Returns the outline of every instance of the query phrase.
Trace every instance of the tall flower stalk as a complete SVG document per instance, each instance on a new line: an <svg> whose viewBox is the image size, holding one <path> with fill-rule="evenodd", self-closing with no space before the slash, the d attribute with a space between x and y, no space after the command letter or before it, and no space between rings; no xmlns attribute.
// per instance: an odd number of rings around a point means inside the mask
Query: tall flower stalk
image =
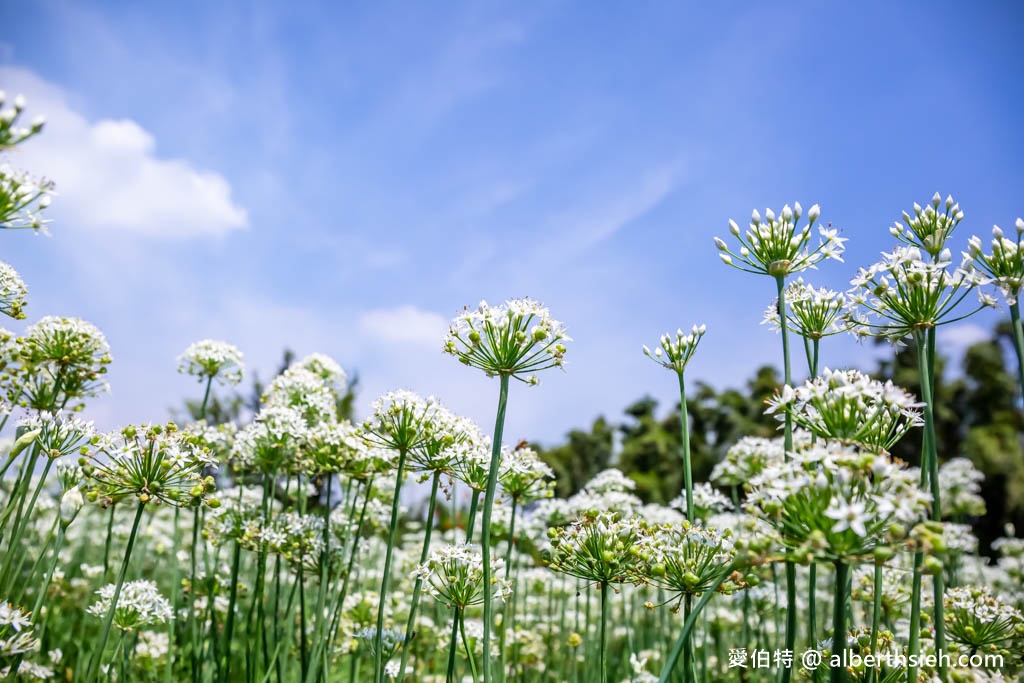
<svg viewBox="0 0 1024 683"><path fill-rule="evenodd" d="M494 308L482 301L476 310L464 312L452 321L444 341L444 351L456 357L460 362L483 371L488 377L499 377L499 397L492 442L492 450L482 516L482 555L485 585L492 582L490 557L491 547L491 519L496 492L510 377L535 386L538 382L535 371L564 366L565 342L570 340L562 323L551 318L547 309L530 299L514 299ZM483 682L488 683L494 680L489 654L494 617L491 595L489 590L484 594L483 615Z"/></svg>
<svg viewBox="0 0 1024 683"><path fill-rule="evenodd" d="M714 238L723 262L745 272L766 275L774 279L778 297L778 317L782 341L784 373L784 383L789 386L792 382L790 360L788 326L789 313L786 302L786 280L789 276L812 267L824 260L831 258L841 261L845 239L838 237L838 230L818 225L820 239L816 247L811 245L812 231L820 216L820 208L816 203L807 211L807 223L798 228L803 212L801 205L796 202L793 207L786 205L777 216L771 209L767 209L763 220L758 210L753 210L747 231L743 233L735 221L729 220L729 231L741 246L732 250L724 240ZM795 648L797 622L796 605L796 572L794 562L786 561L787 609L785 649L792 652ZM787 457L793 446L792 420L787 413L784 428L784 450ZM791 678L791 668L782 669L782 683L787 683Z"/></svg>

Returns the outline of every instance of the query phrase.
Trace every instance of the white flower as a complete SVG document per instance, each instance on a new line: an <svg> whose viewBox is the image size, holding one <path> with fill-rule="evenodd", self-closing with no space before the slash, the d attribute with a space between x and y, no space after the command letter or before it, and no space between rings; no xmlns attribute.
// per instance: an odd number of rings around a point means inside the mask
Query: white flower
<svg viewBox="0 0 1024 683"><path fill-rule="evenodd" d="M165 623L173 619L173 611L169 601L161 595L155 583L147 579L124 583L114 611L114 625L123 630L138 630L143 626ZM88 614L103 618L110 608L116 588L116 584L108 584L97 591L100 599L88 608Z"/></svg>
<svg viewBox="0 0 1024 683"><path fill-rule="evenodd" d="M236 385L241 382L244 372L243 354L238 348L226 342L206 339L192 343L179 357L178 372L198 377L200 381L208 381L215 379L222 385Z"/></svg>
<svg viewBox="0 0 1024 683"><path fill-rule="evenodd" d="M536 378L531 373L550 368L564 366L565 342L571 341L562 323L552 318L546 308L531 299L512 299L501 305L493 307L482 301L475 310L467 310L453 320L444 339L443 350L467 365L481 369L489 376L503 375L515 377L529 384L536 384Z"/></svg>
<svg viewBox="0 0 1024 683"><path fill-rule="evenodd" d="M862 538L867 535L866 522L870 521L866 513L866 505L862 502L850 502L833 499L832 504L824 514L831 519L836 520L835 524L832 528L832 533L840 533L849 529Z"/></svg>
<svg viewBox="0 0 1024 683"><path fill-rule="evenodd" d="M685 334L678 328L674 338L667 333L660 338L660 347L656 348L653 353L647 346L643 346L643 351L645 355L666 368L674 370L678 373L683 373L687 365L695 352L700 341L706 332L706 325L694 325L689 333Z"/></svg>
<svg viewBox="0 0 1024 683"><path fill-rule="evenodd" d="M23 319L25 315L23 310L27 303L28 290L19 273L11 266L4 262L0 262L0 312L15 319Z"/></svg>
<svg viewBox="0 0 1024 683"><path fill-rule="evenodd" d="M753 211L748 229L744 236L734 221L729 222L730 232L741 244L739 251L732 251L724 241L716 238L715 243L723 261L743 271L781 277L813 267L820 261L829 258L841 261L845 238L838 237L837 231L819 226L820 240L818 245L812 249L810 245L812 229L821 211L815 204L808 213L808 223L801 228L797 227L800 217L800 210L793 211L787 204L778 216L770 209L766 209L764 221L757 211Z"/></svg>

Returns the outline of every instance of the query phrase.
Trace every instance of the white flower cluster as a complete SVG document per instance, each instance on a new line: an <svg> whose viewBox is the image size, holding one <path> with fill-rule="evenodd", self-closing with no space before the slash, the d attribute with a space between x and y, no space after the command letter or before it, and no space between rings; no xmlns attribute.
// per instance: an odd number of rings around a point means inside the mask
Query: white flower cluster
<svg viewBox="0 0 1024 683"><path fill-rule="evenodd" d="M547 554L549 565L552 570L602 585L617 583L636 582L641 574L641 560L638 545L644 533L641 521L636 518L622 519L617 515L606 512L600 512L594 515L578 519L568 526L550 529L548 533L551 549Z"/></svg>
<svg viewBox="0 0 1024 683"><path fill-rule="evenodd" d="M110 388L102 378L111 360L109 344L101 331L91 323L72 317L46 316L27 328L24 335L17 340L19 358L30 381L25 390L30 406L36 409L52 410L73 400L106 392Z"/></svg>
<svg viewBox="0 0 1024 683"><path fill-rule="evenodd" d="M940 488L940 497L943 517L966 517L985 515L985 502L980 492L985 478L983 473L976 468L969 458L957 457L949 460L940 467L938 480Z"/></svg>
<svg viewBox="0 0 1024 683"><path fill-rule="evenodd" d="M264 408L285 407L298 411L310 425L323 421L332 421L337 419L337 397L333 390L327 386L323 377L308 369L293 366L288 368L273 380L263 396Z"/></svg>
<svg viewBox="0 0 1024 683"><path fill-rule="evenodd" d="M226 342L208 339L194 342L178 357L178 373L195 376L201 381L209 381L215 379L220 383L226 385L236 385L241 382L244 372L244 360L242 352L236 347Z"/></svg>
<svg viewBox="0 0 1024 683"><path fill-rule="evenodd" d="M919 489L919 471L891 461L886 455L868 453L836 444L820 442L804 451L790 454L790 460L769 465L750 480L747 509L776 528L786 547L801 557L815 557L833 560L855 558L869 554L880 546L891 547L905 540L911 529L928 513L931 496Z"/></svg>
<svg viewBox="0 0 1024 683"><path fill-rule="evenodd" d="M923 405L907 392L888 381L882 383L856 370L832 370L826 367L820 375L795 388L786 386L768 402L767 414L777 413L781 422L787 413L792 416L794 424L816 436L862 447L877 452L886 452L913 427L922 425L919 408Z"/></svg>
<svg viewBox="0 0 1024 683"><path fill-rule="evenodd" d="M947 196L944 203L940 194L936 192L931 199L930 205L922 208L919 204L914 203L912 216L904 210L902 214L903 222L896 222L890 229L891 235L909 246L921 248L934 257L940 254L944 249L947 241L956 227L964 219L964 214L951 196Z"/></svg>
<svg viewBox="0 0 1024 683"><path fill-rule="evenodd" d="M784 293L784 298L787 305L787 323L788 327L807 339L815 340L842 332L846 330L842 315L847 305L845 294L824 288L816 288L805 283L801 277L787 286ZM762 322L777 331L781 331L781 319L779 313L779 299L766 309Z"/></svg>
<svg viewBox="0 0 1024 683"><path fill-rule="evenodd" d="M638 544L639 552L645 563L644 573L646 581L661 588L680 594L696 595L718 586L726 572L731 570L735 555L728 533L722 534L712 528L683 522L678 524L656 526L643 535ZM723 586L719 589L728 592L733 587Z"/></svg>
<svg viewBox="0 0 1024 683"><path fill-rule="evenodd" d="M26 105L25 97L18 95L11 102L11 106L7 106L7 94L0 90L0 151L8 150L40 132L44 126L45 120L41 117L36 117L28 127L20 125L20 119Z"/></svg>
<svg viewBox="0 0 1024 683"><path fill-rule="evenodd" d="M857 275L851 280L852 289L847 294L848 301L847 322L855 333L861 336L879 336L895 342L931 327L961 319L966 316L952 317L953 311L974 286L985 282L974 269L963 266L950 273L951 255L948 249L927 261L918 247L904 246L882 254L881 260L867 268L860 268ZM982 305L994 305L996 301L981 293Z"/></svg>
<svg viewBox="0 0 1024 683"><path fill-rule="evenodd" d="M25 318L24 309L27 304L28 289L18 272L10 265L4 262L0 262L0 312L14 319L21 319Z"/></svg>
<svg viewBox="0 0 1024 683"><path fill-rule="evenodd" d="M1017 648L1024 644L1024 614L1018 609L1001 601L992 595L986 587L953 587L946 591L945 598L946 610L945 616L948 632L952 638L973 648L982 648L995 645L1006 646L1008 641L1017 641Z"/></svg>
<svg viewBox="0 0 1024 683"><path fill-rule="evenodd" d="M1016 239L1009 239L997 225L993 227L989 254L983 250L981 239L973 235L968 242L968 252L964 254L964 268L979 273L997 286L1009 305L1015 305L1024 284L1024 219L1018 218L1015 223Z"/></svg>
<svg viewBox="0 0 1024 683"><path fill-rule="evenodd" d="M706 332L706 325L694 325L689 334L684 334L682 330L678 328L674 338L667 333L661 336L659 347L655 348L653 352L645 344L642 348L645 355L664 367L675 371L680 374L684 372L687 365L696 351L698 344Z"/></svg>
<svg viewBox="0 0 1024 683"><path fill-rule="evenodd" d="M59 411L55 413L42 412L34 413L18 421L18 425L26 433L35 434L35 440L44 456L54 459L77 453L85 456L88 452L88 445L97 434L93 422L88 422Z"/></svg>
<svg viewBox="0 0 1024 683"><path fill-rule="evenodd" d="M528 298L510 300L499 306L490 306L483 300L475 310L467 310L453 320L443 341L443 350L467 365L481 369L489 376L505 375L517 378L529 384L537 384L536 376L530 373L564 365L565 342L571 341L562 323L552 318L547 308Z"/></svg>
<svg viewBox="0 0 1024 683"><path fill-rule="evenodd" d="M154 624L163 624L173 619L173 610L169 601L161 595L155 582L147 580L125 582L118 598L113 618L113 624L118 628L125 631L139 631L142 627ZM102 618L106 615L110 608L116 588L116 584L108 584L97 591L99 599L86 610L89 614Z"/></svg>
<svg viewBox="0 0 1024 683"><path fill-rule="evenodd" d="M172 422L167 425L128 426L118 432L101 437L96 449L104 457L95 457L82 467L84 471L95 483L95 490L90 493L108 504L129 498L137 498L140 503L162 503L183 507L204 503L216 508L220 502L209 496L215 488L213 477L203 477L203 468L215 464L208 453L177 430Z"/></svg>
<svg viewBox="0 0 1024 683"><path fill-rule="evenodd" d="M706 519L712 516L732 511L734 507L731 501L707 482L701 482L694 486L692 493L696 518ZM686 496L681 494L670 502L670 506L685 514L687 510Z"/></svg>
<svg viewBox="0 0 1024 683"><path fill-rule="evenodd" d="M815 266L820 261L831 258L842 261L843 244L847 239L838 237L838 230L819 226L821 239L818 245L812 249L810 245L812 229L820 215L820 208L816 203L807 213L808 222L801 228L796 227L804 211L798 201L792 208L787 204L777 216L771 209L766 209L763 220L757 209L753 211L747 231L744 235L735 221L729 220L729 231L740 243L740 249L734 252L721 238L714 238L723 262L744 271L776 277L783 277Z"/></svg>
<svg viewBox="0 0 1024 683"><path fill-rule="evenodd" d="M37 179L26 173L14 170L6 164L0 164L0 229L30 229L48 235L46 226L50 221L42 217L42 212L49 207L54 190L54 183L46 178Z"/></svg>
<svg viewBox="0 0 1024 683"><path fill-rule="evenodd" d="M6 658L33 652L39 648L39 640L33 636L31 626L31 619L22 609L3 600L0 604L0 657Z"/></svg>
<svg viewBox="0 0 1024 683"><path fill-rule="evenodd" d="M482 555L478 547L471 544L448 545L432 551L425 562L417 567L414 576L424 581L428 593L451 608L461 609L482 603L484 599L484 569ZM492 571L493 594L506 601L511 595L511 584L499 577L505 561L498 559L491 559Z"/></svg>

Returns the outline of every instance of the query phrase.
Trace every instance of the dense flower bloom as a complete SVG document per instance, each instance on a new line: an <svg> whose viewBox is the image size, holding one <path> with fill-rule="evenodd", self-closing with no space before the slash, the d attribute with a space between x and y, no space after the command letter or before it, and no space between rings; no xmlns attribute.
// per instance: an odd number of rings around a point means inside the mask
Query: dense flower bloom
<svg viewBox="0 0 1024 683"><path fill-rule="evenodd" d="M445 337L443 349L467 365L481 369L489 376L508 375L531 384L536 384L536 377L530 373L554 367L564 367L565 341L571 341L562 323L552 318L546 308L529 298L510 300L500 306L490 306L484 301L474 310L467 310L453 320Z"/></svg>
<svg viewBox="0 0 1024 683"><path fill-rule="evenodd" d="M18 95L10 102L10 106L4 106L8 104L6 93L0 90L0 151L8 150L40 132L44 125L43 117L36 117L28 127L21 124L20 120L26 105L25 97Z"/></svg>
<svg viewBox="0 0 1024 683"><path fill-rule="evenodd" d="M254 420L243 428L236 436L231 453L232 464L237 469L253 469L260 472L273 473L283 470L294 471L304 463L301 458L301 450L305 446L308 429L307 423L302 413L292 407L276 405L263 408L256 416Z"/></svg>
<svg viewBox="0 0 1024 683"><path fill-rule="evenodd" d="M25 315L23 310L27 303L28 290L20 275L13 267L6 263L0 261L0 312L14 319L23 319Z"/></svg>
<svg viewBox="0 0 1024 683"><path fill-rule="evenodd" d="M937 191L933 196L929 205L923 208L915 202L912 216L904 210L902 214L903 222L896 222L890 229L890 234L908 246L922 249L934 258L943 252L947 241L957 226L964 219L964 214L951 196L947 196L944 202Z"/></svg>
<svg viewBox="0 0 1024 683"><path fill-rule="evenodd" d="M845 296L838 292L805 284L801 277L787 286L784 296L788 308L787 315L787 323L788 327L807 339L818 339L845 331L846 327L842 320L842 314L846 306ZM768 324L772 329L781 330L781 320L779 314L779 303L778 298L766 309L762 324Z"/></svg>
<svg viewBox="0 0 1024 683"><path fill-rule="evenodd" d="M321 376L308 369L294 366L288 368L274 379L262 397L265 408L282 407L291 408L301 413L309 425L313 426L322 421L333 421L337 419L337 395L325 382Z"/></svg>
<svg viewBox="0 0 1024 683"><path fill-rule="evenodd" d="M595 515L579 519L568 526L550 529L548 533L551 549L547 554L548 565L555 571L600 584L636 582L641 565L640 540L644 532L638 519L621 520L617 515L602 512Z"/></svg>
<svg viewBox="0 0 1024 683"><path fill-rule="evenodd" d="M476 546L470 544L445 546L430 553L426 562L417 568L415 576L425 582L427 592L450 608L464 609L469 606L483 603L485 588L483 581L484 570L482 555ZM511 596L511 585L499 577L504 566L503 560L495 559L492 562L492 573L493 593L504 600Z"/></svg>
<svg viewBox="0 0 1024 683"><path fill-rule="evenodd" d="M706 325L694 325L689 334L684 334L680 328L673 339L668 333L661 336L659 347L655 348L653 352L644 344L643 351L645 355L666 368L674 370L678 373L683 373L687 365L696 351L700 341L706 332Z"/></svg>
<svg viewBox="0 0 1024 683"><path fill-rule="evenodd" d="M47 234L46 226L50 221L42 217L42 212L49 207L54 190L54 183L46 178L38 179L26 173L13 170L3 163L0 167L0 229L29 229Z"/></svg>
<svg viewBox="0 0 1024 683"><path fill-rule="evenodd" d="M165 623L173 619L173 611L169 601L161 595L157 586L153 581L145 580L124 583L114 611L113 623L117 628L127 631L137 631L148 625ZM108 584L97 591L100 599L88 608L88 614L103 618L110 608L116 588L115 584Z"/></svg>
<svg viewBox="0 0 1024 683"><path fill-rule="evenodd" d="M388 393L376 400L372 406L372 416L364 421L361 432L366 440L372 444L383 447L407 452L424 447L438 428L438 423L435 419L443 409L433 398L424 399L412 392L402 390Z"/></svg>
<svg viewBox="0 0 1024 683"><path fill-rule="evenodd" d="M541 460L536 451L523 443L513 449L503 448L501 466L499 473L499 483L503 491L521 504L540 498L546 498L552 495L554 472L548 465Z"/></svg>
<svg viewBox="0 0 1024 683"><path fill-rule="evenodd" d="M313 352L291 366L312 372L318 376L329 386L340 392L345 390L347 383L347 375L343 368L334 359L324 354Z"/></svg>
<svg viewBox="0 0 1024 683"><path fill-rule="evenodd" d="M892 461L885 455L862 452L833 443L820 443L801 452L791 454L790 460L770 465L750 481L747 509L776 528L785 547L801 558L846 559L864 556L882 546L893 547L907 539L911 530L928 512L931 496L919 489L919 472Z"/></svg>
<svg viewBox="0 0 1024 683"><path fill-rule="evenodd" d="M32 635L30 616L21 609L3 600L0 604L0 657L11 657L35 651L39 646L39 640Z"/></svg>
<svg viewBox="0 0 1024 683"><path fill-rule="evenodd" d="M207 339L193 343L179 356L178 372L195 376L201 381L217 380L221 385L236 385L241 382L244 372L243 353L236 347L226 342Z"/></svg>
<svg viewBox="0 0 1024 683"><path fill-rule="evenodd" d="M847 295L849 303L846 318L853 332L860 336L878 336L896 342L923 330L962 319L965 315L953 316L954 310L974 286L983 282L969 267L960 267L950 274L951 255L947 249L931 260L925 260L920 249L916 247L898 247L890 253L883 253L881 261L867 268L861 268L851 282L853 287ZM992 300L982 297L982 305L993 305Z"/></svg>
<svg viewBox="0 0 1024 683"><path fill-rule="evenodd" d="M181 434L171 422L164 426L129 426L102 439L96 448L104 457L83 462L83 471L97 484L89 496L109 503L133 496L143 503L164 503L182 507L204 503L215 506L220 504L209 496L215 488L213 478L202 476L203 468L213 463L208 454Z"/></svg>
<svg viewBox="0 0 1024 683"><path fill-rule="evenodd" d="M674 593L696 595L718 586L721 592L730 592L738 586L733 583L720 583L727 571L732 571L735 554L728 533L723 535L713 528L695 525L685 521L677 525L660 525L649 530L639 541L640 554L644 561L643 575L649 583Z"/></svg>
<svg viewBox="0 0 1024 683"><path fill-rule="evenodd" d="M973 648L984 648L993 645L1007 647L1010 641L1017 641L1017 647L1024 645L1024 615L1020 610L997 599L986 588L970 587L955 587L947 590L945 597L946 610L945 615L946 625L951 638Z"/></svg>
<svg viewBox="0 0 1024 683"><path fill-rule="evenodd" d="M706 482L702 482L695 485L692 493L696 518L706 519L712 516L733 510L733 503L719 491ZM687 512L686 496L682 494L671 501L670 506L683 513Z"/></svg>
<svg viewBox="0 0 1024 683"><path fill-rule="evenodd" d="M978 272L998 287L1008 304L1012 305L1017 301L1024 283L1024 219L1018 218L1015 223L1016 231L1016 239L1011 239L1005 236L1003 230L997 226L993 227L989 253L985 252L980 238L976 236L971 237L968 244L968 252L964 254L964 268Z"/></svg>
<svg viewBox="0 0 1024 683"><path fill-rule="evenodd" d="M111 359L109 346L105 337L94 325L77 318L47 316L30 326L18 341L18 356L30 384L24 390L30 407L42 410L50 410L64 406L70 401L106 392L109 388L102 378Z"/></svg>
<svg viewBox="0 0 1024 683"><path fill-rule="evenodd" d="M980 494L985 477L968 458L958 457L949 460L940 467L938 480L940 488L942 511L943 517L972 516L980 516L985 514L985 500Z"/></svg>
<svg viewBox="0 0 1024 683"><path fill-rule="evenodd" d="M921 405L909 394L889 381L881 383L856 370L833 370L825 368L821 375L795 388L785 386L769 403L768 414L777 413L780 420L787 414L791 415L794 424L819 437L859 446L877 452L887 451L913 427L923 424L919 409Z"/></svg>
<svg viewBox="0 0 1024 683"><path fill-rule="evenodd" d="M763 219L757 210L753 211L748 229L744 235L735 221L729 220L730 233L740 242L741 248L736 251L731 250L724 240L715 237L715 243L723 262L744 271L778 277L783 277L815 266L818 262L829 258L841 260L845 238L839 238L837 230L819 226L821 239L818 245L812 249L810 245L812 229L819 217L821 211L816 203L807 213L808 221L801 229L797 227L803 212L801 205L797 202L792 208L787 204L777 216L771 209L767 209Z"/></svg>
<svg viewBox="0 0 1024 683"><path fill-rule="evenodd" d="M18 424L28 433L34 433L36 442L42 454L52 459L75 453L83 455L88 454L88 444L94 439L96 432L92 422L86 422L61 412L53 413L40 412L20 420Z"/></svg>

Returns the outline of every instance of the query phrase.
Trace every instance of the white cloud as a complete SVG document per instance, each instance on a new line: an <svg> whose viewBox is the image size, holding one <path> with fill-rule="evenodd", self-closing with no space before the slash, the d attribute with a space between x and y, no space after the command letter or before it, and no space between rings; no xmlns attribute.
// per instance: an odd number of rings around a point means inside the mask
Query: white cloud
<svg viewBox="0 0 1024 683"><path fill-rule="evenodd" d="M24 94L29 103L25 113L29 119L44 114L47 123L43 133L20 148L13 164L56 181L58 194L50 211L67 225L79 229L126 232L165 239L185 239L208 235L219 236L248 226L248 213L231 198L231 185L221 174L196 168L186 160L157 158L155 137L131 119L90 121L69 105L67 93L28 70L10 67L0 67L0 83L7 92Z"/></svg>
<svg viewBox="0 0 1024 683"><path fill-rule="evenodd" d="M427 345L440 348L441 340L447 327L447 321L439 314L421 310L410 304L391 309L377 309L366 312L360 317L359 327L362 332L375 340L390 343L410 343L418 345Z"/></svg>
<svg viewBox="0 0 1024 683"><path fill-rule="evenodd" d="M937 336L941 344L949 350L954 351L959 355L966 349L974 344L992 339L993 335L991 331L979 325L972 323L962 323L943 328Z"/></svg>

